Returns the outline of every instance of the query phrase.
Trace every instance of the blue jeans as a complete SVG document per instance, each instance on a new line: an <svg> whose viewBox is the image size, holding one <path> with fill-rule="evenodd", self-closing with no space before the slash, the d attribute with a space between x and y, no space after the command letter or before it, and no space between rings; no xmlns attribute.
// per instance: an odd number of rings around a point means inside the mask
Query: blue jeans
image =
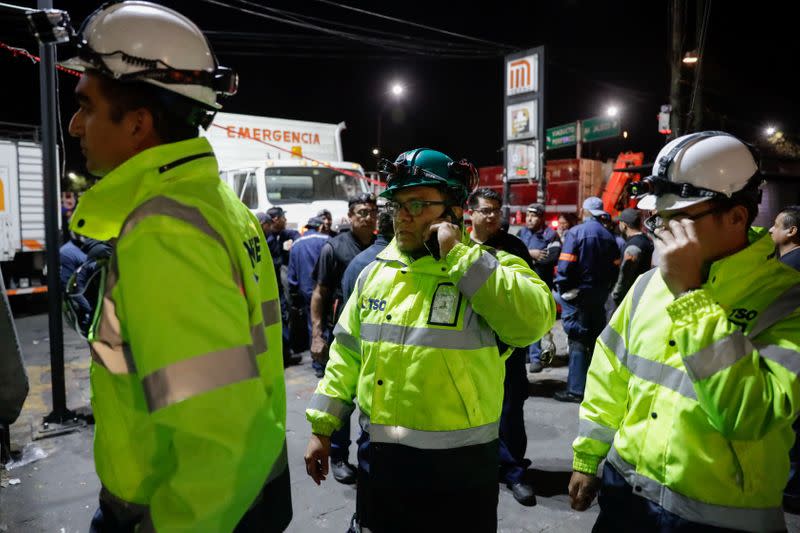
<svg viewBox="0 0 800 533"><path fill-rule="evenodd" d="M541 363L540 358L541 350L542 352L541 345L541 340L539 340L530 345L528 349L528 362L533 363L537 362Z"/></svg>
<svg viewBox="0 0 800 533"><path fill-rule="evenodd" d="M608 292L606 288L594 288L590 289L581 289L579 295L569 302L557 295L558 300L562 308L562 323L568 338L569 350L569 369L567 385L567 391L576 395L583 396L586 383L586 377L595 343L598 337L607 323L606 319L605 304Z"/></svg>

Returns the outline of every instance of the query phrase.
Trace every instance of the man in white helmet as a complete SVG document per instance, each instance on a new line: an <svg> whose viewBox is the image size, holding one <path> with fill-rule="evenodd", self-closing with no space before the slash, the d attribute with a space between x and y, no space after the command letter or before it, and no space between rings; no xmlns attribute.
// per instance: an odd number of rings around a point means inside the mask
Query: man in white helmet
<svg viewBox="0 0 800 533"><path fill-rule="evenodd" d="M198 136L198 126L207 127L219 106L216 95L235 92L235 75L219 66L201 30L181 14L153 3L134 1L105 5L87 19L78 36L78 55L67 64L84 72L74 91L80 106L70 121L69 133L80 140L88 171L103 178L83 196L73 216L70 229L88 237L116 243L104 276L100 306L90 329L92 402L96 422L94 456L101 484L100 507L92 521L91 532L174 531L283 531L292 517L285 440L285 391L282 362L280 312L275 274L259 221L218 178L218 165L207 139Z"/></svg>
<svg viewBox="0 0 800 533"><path fill-rule="evenodd" d="M655 236L661 255L659 266L638 278L596 343L580 414L579 432L574 444L573 476L568 487L573 509L586 510L599 488L600 513L594 531L785 531L780 495L789 472L788 451L793 440L792 423L800 410L800 310L800 276L773 257L773 244L764 228L750 227L758 211L760 181L754 156L746 145L727 133L710 131L683 136L667 144L657 156L652 175L633 187L640 209L655 211L644 223ZM596 477L599 463L606 459L601 481Z"/></svg>

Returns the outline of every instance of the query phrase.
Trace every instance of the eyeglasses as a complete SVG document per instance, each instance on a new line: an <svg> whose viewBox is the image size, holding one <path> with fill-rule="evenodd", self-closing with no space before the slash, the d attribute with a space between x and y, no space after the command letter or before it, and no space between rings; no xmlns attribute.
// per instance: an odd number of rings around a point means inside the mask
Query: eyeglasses
<svg viewBox="0 0 800 533"><path fill-rule="evenodd" d="M724 208L718 205L716 205L702 212L691 215L684 212L680 211L666 215L656 214L645 219L643 223L648 230L654 234L658 230L666 227L670 220L686 219L695 221L708 215L722 211Z"/></svg>
<svg viewBox="0 0 800 533"><path fill-rule="evenodd" d="M492 208L487 207L483 208L479 208L473 209L473 212L475 212L479 213L484 216L499 215L502 209L498 208Z"/></svg>
<svg viewBox="0 0 800 533"><path fill-rule="evenodd" d="M409 200L410 201L402 202L390 201L386 203L386 211L395 217L403 208L410 216L419 216L425 208L434 205L447 205L447 202L442 201Z"/></svg>
<svg viewBox="0 0 800 533"><path fill-rule="evenodd" d="M375 209L360 209L353 212L361 218L367 218L375 216L377 216L379 210Z"/></svg>
<svg viewBox="0 0 800 533"><path fill-rule="evenodd" d="M100 290L105 286L108 259L104 258L96 260L89 260L80 265L69 278L64 290L63 313L68 325L81 335L85 340L88 336L93 316L93 310L96 308Z"/></svg>

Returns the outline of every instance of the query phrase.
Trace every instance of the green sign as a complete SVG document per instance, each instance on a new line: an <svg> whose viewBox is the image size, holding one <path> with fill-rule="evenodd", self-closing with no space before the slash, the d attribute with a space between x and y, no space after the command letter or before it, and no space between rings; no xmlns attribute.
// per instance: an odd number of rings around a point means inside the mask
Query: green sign
<svg viewBox="0 0 800 533"><path fill-rule="evenodd" d="M595 117L581 121L581 142L590 142L607 138L616 137L620 135L620 123L619 118L607 117Z"/></svg>
<svg viewBox="0 0 800 533"><path fill-rule="evenodd" d="M577 144L577 122L546 129L546 150L570 146Z"/></svg>

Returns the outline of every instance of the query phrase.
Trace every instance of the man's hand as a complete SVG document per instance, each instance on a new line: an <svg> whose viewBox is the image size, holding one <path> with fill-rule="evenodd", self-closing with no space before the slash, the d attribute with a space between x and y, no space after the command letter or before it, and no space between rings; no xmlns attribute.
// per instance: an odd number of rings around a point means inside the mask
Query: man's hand
<svg viewBox="0 0 800 533"><path fill-rule="evenodd" d="M328 358L328 352L329 348L322 336L318 335L313 335L310 348L311 355L313 360L322 363L326 362Z"/></svg>
<svg viewBox="0 0 800 533"><path fill-rule="evenodd" d="M288 240L284 241L282 246L284 251L290 251L292 247L293 244L293 240L289 239L291 240Z"/></svg>
<svg viewBox="0 0 800 533"><path fill-rule="evenodd" d="M329 459L331 443L330 437L314 434L312 434L308 444L304 458L305 460L307 473L314 481L319 486L321 481L325 480L329 470Z"/></svg>
<svg viewBox="0 0 800 533"><path fill-rule="evenodd" d="M542 259L547 255L547 251L546 250L536 249L528 249L529 254L531 258L535 261L538 261Z"/></svg>
<svg viewBox="0 0 800 533"><path fill-rule="evenodd" d="M596 476L575 471L572 475L569 484L568 490L572 509L579 511L585 511L590 506L596 495L599 487L599 480Z"/></svg>
<svg viewBox="0 0 800 533"><path fill-rule="evenodd" d="M427 240L432 232L437 232L438 242L439 242L440 254L442 258L446 257L450 250L457 244L461 242L462 234L461 228L459 226L446 221L442 221L431 225L429 229L425 234L425 240Z"/></svg>
<svg viewBox="0 0 800 533"><path fill-rule="evenodd" d="M673 295L677 296L689 290L699 288L702 284L702 273L703 261L701 245L695 232L694 221L687 219L680 220L670 220L667 227L657 230L658 239L654 242L660 253L659 269L666 285Z"/></svg>

